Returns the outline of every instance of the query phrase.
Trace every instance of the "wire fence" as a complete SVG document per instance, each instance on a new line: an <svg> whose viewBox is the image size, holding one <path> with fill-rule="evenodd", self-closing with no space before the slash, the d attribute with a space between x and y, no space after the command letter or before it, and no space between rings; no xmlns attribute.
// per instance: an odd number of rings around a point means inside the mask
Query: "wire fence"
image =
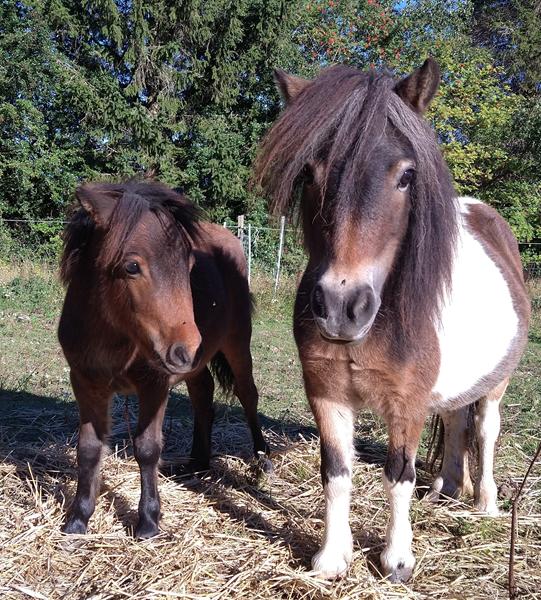
<svg viewBox="0 0 541 600"><path fill-rule="evenodd" d="M238 219L236 225L224 223L223 225L232 231L239 239L243 247L248 266L248 278L250 283L254 269L272 276L274 284L274 293L278 292L281 276L296 273L301 270L306 260L300 233L293 227L286 228L286 220L284 216L280 218L278 227L267 227L255 226L245 220L242 214Z"/></svg>
<svg viewBox="0 0 541 600"><path fill-rule="evenodd" d="M242 215L237 218L237 224L224 222L222 226L233 232L239 239L243 247L248 266L248 276L250 283L255 270L273 278L274 294L278 290L282 277L298 273L303 267L306 261L301 236L297 229L292 226L286 226L286 217L280 217L277 227L253 225ZM0 225L7 224L17 227L21 226L26 233L25 225L31 228L36 232L47 234L51 236L56 233L58 245L60 242L59 235L64 225L68 223L67 219L56 218L42 219L0 218ZM24 238L24 233L20 231L19 238Z"/></svg>
<svg viewBox="0 0 541 600"><path fill-rule="evenodd" d="M282 216L277 227L263 226L256 226L247 221L244 215L240 215L237 219L237 223L223 223L224 227L232 231L241 241L248 264L248 276L250 283L254 271L263 272L273 278L275 294L279 286L281 277L285 275L297 274L303 267L306 261L301 236L297 229L291 226L286 226L286 219ZM541 241L520 241L519 246L523 259L524 272L528 278L536 279L541 278ZM0 224L5 223L16 225L49 225L59 227L67 223L67 220L58 218L42 219L0 219Z"/></svg>

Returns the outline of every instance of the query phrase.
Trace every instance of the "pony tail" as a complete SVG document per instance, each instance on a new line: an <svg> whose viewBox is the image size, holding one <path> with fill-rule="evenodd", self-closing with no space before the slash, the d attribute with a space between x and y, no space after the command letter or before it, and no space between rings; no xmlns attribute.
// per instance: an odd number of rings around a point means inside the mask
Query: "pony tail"
<svg viewBox="0 0 541 600"><path fill-rule="evenodd" d="M210 368L211 372L218 382L226 396L232 396L235 380L233 372L224 354L220 351L215 354L210 363Z"/></svg>
<svg viewBox="0 0 541 600"><path fill-rule="evenodd" d="M431 416L429 427L429 437L425 464L428 472L433 475L440 470L443 458L444 446L444 426L442 418L439 415L435 414Z"/></svg>
<svg viewBox="0 0 541 600"><path fill-rule="evenodd" d="M429 437L425 465L428 472L432 475L436 475L441 469L444 453L444 439L445 429L442 418L435 413L431 418L429 425ZM477 409L478 401L468 405L467 426L467 434L466 449L468 453L468 460L470 473L475 473L478 457L478 449L475 422L475 414Z"/></svg>

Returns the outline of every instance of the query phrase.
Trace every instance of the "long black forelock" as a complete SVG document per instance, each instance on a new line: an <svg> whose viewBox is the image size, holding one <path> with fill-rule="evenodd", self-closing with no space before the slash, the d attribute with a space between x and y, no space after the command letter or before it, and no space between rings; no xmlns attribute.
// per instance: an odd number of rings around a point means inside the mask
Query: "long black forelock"
<svg viewBox="0 0 541 600"><path fill-rule="evenodd" d="M255 181L261 185L271 200L271 208L276 215L294 210L306 164L319 161L324 155L326 167L321 185L326 193L334 170L342 169L335 202L359 200L359 188L372 154L391 135L398 137L408 148L415 163L416 173L411 192L412 205L406 237L403 241L392 275L386 287L388 304L384 309L398 324L406 338L414 336L423 323L437 320L444 293L450 286L456 228L455 193L450 175L437 144L434 134L427 122L404 103L394 90L396 82L388 73L360 72L349 67L335 66L324 70L281 115L262 143L255 167Z"/></svg>

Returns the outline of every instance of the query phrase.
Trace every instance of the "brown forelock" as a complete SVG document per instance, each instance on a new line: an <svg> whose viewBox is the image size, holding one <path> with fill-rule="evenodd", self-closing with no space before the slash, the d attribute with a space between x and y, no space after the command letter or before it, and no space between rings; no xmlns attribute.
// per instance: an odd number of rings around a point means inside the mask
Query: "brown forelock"
<svg viewBox="0 0 541 600"><path fill-rule="evenodd" d="M92 187L98 193L105 194L109 193L117 198L115 207L110 219L98 257L99 266L105 269L113 269L121 259L124 247L145 211L149 210L155 214L160 221L164 233L170 237L175 237L171 241L182 243L189 247L197 234L198 209L184 197L163 184L143 181L130 181L120 184L97 184ZM97 226L81 207L74 213L64 232L64 248L61 260L61 277L64 284L69 283L83 253L87 250Z"/></svg>
<svg viewBox="0 0 541 600"><path fill-rule="evenodd" d="M271 199L271 208L277 214L292 210L301 193L306 165L321 163L325 165L319 198L322 203L333 202L342 207L350 203L363 204L358 185L372 166L374 151L399 138L415 163L416 175L410 191L411 208L406 234L397 255L392 274L387 283L381 312L388 315L404 342L414 337L421 326L437 321L442 296L451 279L453 252L457 229L455 195L450 175L430 126L399 98L393 89L397 82L389 75L358 71L350 67L336 66L324 70L283 113L264 139L255 166L255 180ZM338 173L339 179L330 199L328 191ZM303 208L304 213L318 214L319 208ZM310 221L303 218L305 230L310 228Z"/></svg>

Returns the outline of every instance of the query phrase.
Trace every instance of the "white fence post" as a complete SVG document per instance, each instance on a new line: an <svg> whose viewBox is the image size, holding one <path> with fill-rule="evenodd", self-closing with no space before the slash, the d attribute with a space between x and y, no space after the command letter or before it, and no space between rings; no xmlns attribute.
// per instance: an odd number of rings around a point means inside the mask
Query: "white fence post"
<svg viewBox="0 0 541 600"><path fill-rule="evenodd" d="M248 223L248 283L250 287L251 281L251 273L252 251L252 230L251 223Z"/></svg>
<svg viewBox="0 0 541 600"><path fill-rule="evenodd" d="M276 273L274 289L274 295L276 294L279 282L281 264L281 260L283 249L284 238L285 222L285 216L280 217L280 232L278 253L277 260L276 269Z"/></svg>
<svg viewBox="0 0 541 600"><path fill-rule="evenodd" d="M244 239L244 215L239 215L237 221L237 236L241 242L242 246L243 245Z"/></svg>

